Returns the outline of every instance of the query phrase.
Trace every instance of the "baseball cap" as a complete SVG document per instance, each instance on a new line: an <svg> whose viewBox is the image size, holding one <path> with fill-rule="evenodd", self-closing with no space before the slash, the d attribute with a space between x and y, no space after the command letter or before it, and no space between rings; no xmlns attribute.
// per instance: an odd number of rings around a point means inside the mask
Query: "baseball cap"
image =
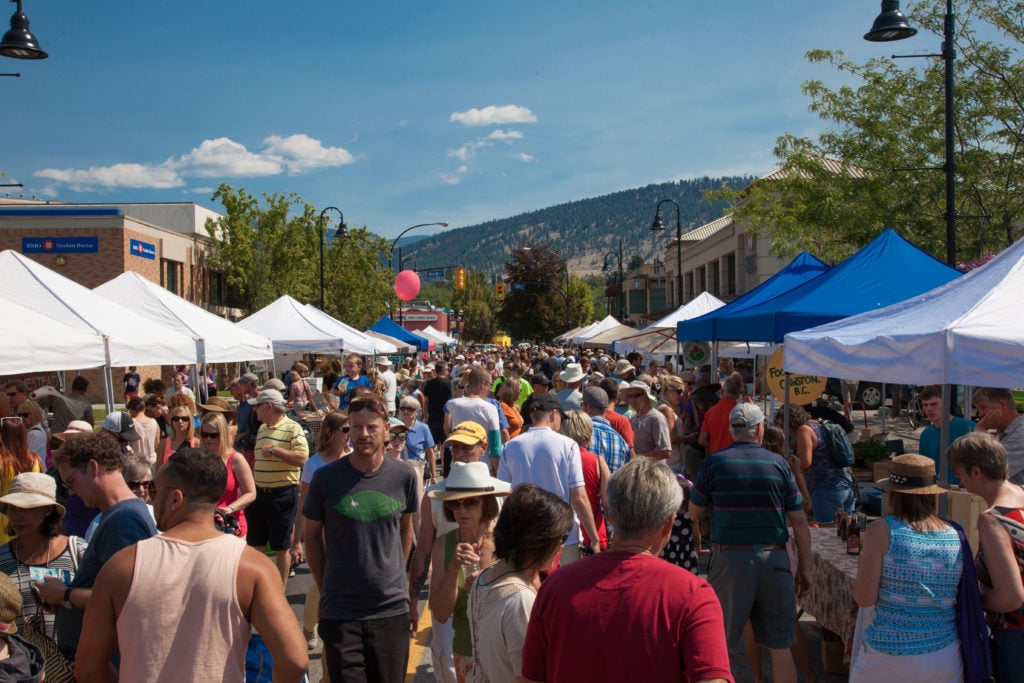
<svg viewBox="0 0 1024 683"><path fill-rule="evenodd" d="M564 413L561 403L557 396L552 393L542 393L544 394L534 395L531 410L533 412L556 410Z"/></svg>
<svg viewBox="0 0 1024 683"><path fill-rule="evenodd" d="M282 406L287 405L281 392L275 389L264 389L254 398L247 399L247 402L253 406L265 404L272 404Z"/></svg>
<svg viewBox="0 0 1024 683"><path fill-rule="evenodd" d="M766 417L760 407L753 403L740 403L730 412L729 417L730 426L736 428L741 428L750 429L763 422Z"/></svg>
<svg viewBox="0 0 1024 683"><path fill-rule="evenodd" d="M550 381L545 374L538 372L533 374L530 380L530 384L533 385L545 387L550 387Z"/></svg>
<svg viewBox="0 0 1024 683"><path fill-rule="evenodd" d="M487 438L486 430L479 423L472 421L464 421L454 427L444 443L456 442L468 445L476 445L477 443L486 442Z"/></svg>
<svg viewBox="0 0 1024 683"><path fill-rule="evenodd" d="M127 441L135 441L140 440L141 436L134 430L134 423L131 417L128 413L120 411L113 411L106 416L101 427L115 434Z"/></svg>
<svg viewBox="0 0 1024 683"><path fill-rule="evenodd" d="M609 402L607 393L602 389L598 387L591 387L582 392L582 402L587 405L604 410L608 408Z"/></svg>
<svg viewBox="0 0 1024 683"><path fill-rule="evenodd" d="M251 373L244 373L237 379L241 383L250 383L255 385L259 383L259 379L255 374Z"/></svg>

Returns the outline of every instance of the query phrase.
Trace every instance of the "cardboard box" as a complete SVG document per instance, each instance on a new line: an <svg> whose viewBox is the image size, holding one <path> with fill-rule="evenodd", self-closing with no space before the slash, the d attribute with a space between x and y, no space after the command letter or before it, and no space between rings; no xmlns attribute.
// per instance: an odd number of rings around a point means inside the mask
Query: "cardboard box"
<svg viewBox="0 0 1024 683"><path fill-rule="evenodd" d="M844 643L840 640L827 640L823 638L821 642L822 649L821 656L824 672L833 675L848 675L849 671L849 661L846 660Z"/></svg>
<svg viewBox="0 0 1024 683"><path fill-rule="evenodd" d="M892 460L881 460L873 463L873 481L879 481L877 480L887 479L891 470L892 464Z"/></svg>
<svg viewBox="0 0 1024 683"><path fill-rule="evenodd" d="M958 523L963 527L973 553L978 554L979 540L977 525L978 517L987 507L985 500L979 496L974 495L964 491L948 491L948 498L947 519Z"/></svg>

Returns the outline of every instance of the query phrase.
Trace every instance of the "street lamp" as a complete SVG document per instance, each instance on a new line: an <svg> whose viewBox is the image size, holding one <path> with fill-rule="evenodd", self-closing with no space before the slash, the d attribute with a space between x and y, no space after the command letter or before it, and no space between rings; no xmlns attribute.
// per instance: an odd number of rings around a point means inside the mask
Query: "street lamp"
<svg viewBox="0 0 1024 683"><path fill-rule="evenodd" d="M622 246L622 240L618 239L618 269L619 291L618 301L619 319L625 318L624 293L623 253ZM602 272L606 272L609 270L608 259L615 256L615 251L607 253L604 257L604 263L602 268Z"/></svg>
<svg viewBox="0 0 1024 683"><path fill-rule="evenodd" d="M660 216L661 206L666 203L670 203L675 207L676 217L676 240L677 262L677 294L676 307L682 306L683 300L683 282L681 250L681 222L680 207L678 203L674 200L667 198L660 201L656 207L656 213L650 229L655 232L659 232L665 229Z"/></svg>
<svg viewBox="0 0 1024 683"><path fill-rule="evenodd" d="M4 56L17 59L36 60L48 58L48 54L40 48L38 41L30 31L30 23L22 8L22 0L10 0L16 3L17 7L16 13L11 17L10 23L11 27L9 31L5 33L0 43L0 56Z"/></svg>
<svg viewBox="0 0 1024 683"><path fill-rule="evenodd" d="M941 53L932 55L914 55L930 57L938 56L943 58L945 70L944 76L945 162L942 168L945 173L945 188L946 260L951 267L956 265L956 235L955 180L956 167L954 154L955 134L954 89L954 72L955 50L954 37L955 21L953 13L952 0L946 0L946 10L944 18L944 29ZM914 36L918 31L909 25L904 15L900 12L898 0L882 0L881 5L882 12L876 19L870 31L864 35L864 39L873 42L885 42L899 40Z"/></svg>
<svg viewBox="0 0 1024 683"><path fill-rule="evenodd" d="M394 253L400 239L407 233L414 229L427 226L439 226L445 228L449 226L449 222L433 222L429 223L416 224L405 229L398 235L392 243L391 253L389 255L389 270L393 269L394 260L393 259ZM401 251L399 251L399 257L398 259L399 267L401 270Z"/></svg>
<svg viewBox="0 0 1024 683"><path fill-rule="evenodd" d="M344 219L343 213L336 207L331 206L324 209L320 214L318 223L319 243L319 306L322 311L324 310L325 275L324 264L324 250L325 246L324 233L324 222L326 213L332 210L338 212L340 222L334 236L334 240L347 237L347 226Z"/></svg>

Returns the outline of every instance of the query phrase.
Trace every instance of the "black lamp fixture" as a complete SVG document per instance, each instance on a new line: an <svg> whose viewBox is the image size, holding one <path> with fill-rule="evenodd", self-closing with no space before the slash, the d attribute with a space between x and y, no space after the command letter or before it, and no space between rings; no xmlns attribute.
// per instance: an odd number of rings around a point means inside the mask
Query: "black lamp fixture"
<svg viewBox="0 0 1024 683"><path fill-rule="evenodd" d="M17 10L10 20L11 28L3 37L0 43L0 55L12 58L31 60L48 58L48 54L40 48L38 41L30 31L30 23L22 8L22 0L10 0L16 3Z"/></svg>
<svg viewBox="0 0 1024 683"><path fill-rule="evenodd" d="M885 42L904 39L916 35L917 30L911 27L899 8L899 0L881 0L881 12L874 22L870 31L863 36L865 40L875 42Z"/></svg>
<svg viewBox="0 0 1024 683"><path fill-rule="evenodd" d="M656 207L656 213L650 229L654 232L660 232L666 229L661 219L661 209L662 205L669 203L674 206L676 215L676 244L677 266L676 285L677 296L675 304L677 308L682 305L683 301L682 245L681 234L682 236L680 207L677 201L667 198L660 201Z"/></svg>
<svg viewBox="0 0 1024 683"><path fill-rule="evenodd" d="M320 214L318 222L319 244L319 254L320 258L319 267L320 284L319 293L319 299L320 309L324 311L324 297L325 285L324 262L324 224L325 214L329 211L336 211L339 216L339 224L334 235L334 240L346 238L348 234L348 230L342 211L336 207L331 206L324 209Z"/></svg>

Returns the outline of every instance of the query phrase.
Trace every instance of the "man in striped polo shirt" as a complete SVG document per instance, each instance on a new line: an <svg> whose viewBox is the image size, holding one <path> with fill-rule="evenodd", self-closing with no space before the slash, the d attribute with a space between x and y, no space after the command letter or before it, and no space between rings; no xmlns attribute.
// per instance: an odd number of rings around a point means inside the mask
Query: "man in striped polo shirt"
<svg viewBox="0 0 1024 683"><path fill-rule="evenodd" d="M282 578L282 584L286 583L292 558L290 553L292 532L296 514L301 470L309 456L308 444L301 426L286 415L286 402L281 392L274 389L266 389L248 401L261 423L256 437L254 476L257 492L255 501L245 510L248 523L247 541L249 545L262 548L269 542L271 549L276 552L275 562Z"/></svg>
<svg viewBox="0 0 1024 683"><path fill-rule="evenodd" d="M712 553L707 576L721 602L729 647L740 645L745 623L751 621L756 641L770 649L772 681L797 681L796 667L789 649L793 643L797 612L795 592L808 589L811 558L809 529L800 494L789 466L782 457L760 446L764 433L764 414L755 403L739 403L729 414L729 427L734 443L725 449L709 454L701 464L688 508L696 529L710 508ZM786 544L789 537L787 522L792 526L798 557L796 576L792 575Z"/></svg>

